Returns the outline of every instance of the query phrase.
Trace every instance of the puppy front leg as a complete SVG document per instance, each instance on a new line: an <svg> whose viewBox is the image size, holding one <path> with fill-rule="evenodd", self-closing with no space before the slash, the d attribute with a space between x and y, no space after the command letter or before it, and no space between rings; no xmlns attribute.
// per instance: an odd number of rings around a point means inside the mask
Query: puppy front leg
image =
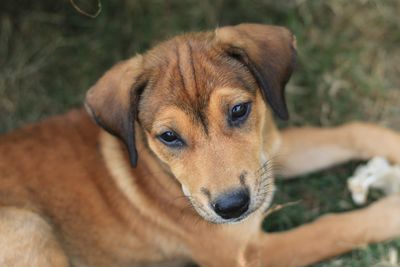
<svg viewBox="0 0 400 267"><path fill-rule="evenodd" d="M5 267L68 267L69 263L67 258L52 232L50 225L38 215L30 211L11 207L4 207L0 209L0 266Z"/></svg>
<svg viewBox="0 0 400 267"><path fill-rule="evenodd" d="M315 171L354 159L368 159L375 156L383 156L396 163L400 163L400 134L392 130L377 125L357 122L331 128L315 128L311 127L299 128L294 128L283 130L281 134L282 138L282 145L277 158L278 164L282 169L282 175L285 177L291 177Z"/></svg>
<svg viewBox="0 0 400 267"><path fill-rule="evenodd" d="M400 237L400 195L393 195L376 202L368 207L360 210L338 214L327 215L320 218L313 222L285 232L279 233L258 233L258 237L251 244L248 248L247 257L247 262L256 262L255 259L259 259L258 264L249 264L249 266L266 266L289 267L305 266L346 252L369 243L379 242L398 237Z"/></svg>

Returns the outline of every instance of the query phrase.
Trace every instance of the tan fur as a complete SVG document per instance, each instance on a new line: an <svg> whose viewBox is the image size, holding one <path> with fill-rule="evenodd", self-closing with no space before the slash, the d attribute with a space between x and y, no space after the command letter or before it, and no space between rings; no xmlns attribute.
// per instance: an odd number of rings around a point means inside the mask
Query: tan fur
<svg viewBox="0 0 400 267"><path fill-rule="evenodd" d="M311 223L286 232L269 234L262 232L260 226L273 194L272 180L274 163L282 167L282 175L289 177L317 170L352 159L363 159L380 155L400 164L400 137L398 133L374 125L355 123L329 129L303 128L278 131L273 120L273 112L282 117L286 116L283 89L291 72L295 40L287 29L262 25L245 24L221 28L216 31L183 35L163 43L148 52L118 64L105 74L88 92L86 108L99 124L118 138L100 129L83 110L75 110L0 137L0 266L106 267L141 266L180 266L189 260L204 266L304 266L340 254L368 243L382 241L400 236L400 196L396 195L383 199L364 209L347 213L325 216ZM212 209L211 201L227 191L245 185L250 192L251 199L249 211L236 221L221 219ZM230 126L226 116L233 105L251 101L251 112L245 123L239 127ZM168 148L157 137L166 130L174 130L185 140L186 146L179 150ZM233 57L244 57L242 63Z"/></svg>
<svg viewBox="0 0 400 267"><path fill-rule="evenodd" d="M68 267L68 260L54 236L54 234L49 224L44 221L41 217L34 213L26 210L8 207L0 209L0 231L1 235L0 244L0 266L8 267L19 266L41 266L46 267L59 266Z"/></svg>

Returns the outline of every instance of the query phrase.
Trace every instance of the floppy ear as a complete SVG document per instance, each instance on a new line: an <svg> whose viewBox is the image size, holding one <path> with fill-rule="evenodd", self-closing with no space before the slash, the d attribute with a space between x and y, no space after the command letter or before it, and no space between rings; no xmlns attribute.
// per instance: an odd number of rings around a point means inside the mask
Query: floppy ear
<svg viewBox="0 0 400 267"><path fill-rule="evenodd" d="M269 104L278 117L282 119L287 120L289 116L285 99L284 88L290 77L295 64L296 50L295 38L291 32L285 28L276 26L256 24L241 24L236 26L229 26L220 28L215 31L215 36L218 44L231 56L237 59L246 65L255 78L260 88L265 101Z"/></svg>
<svg viewBox="0 0 400 267"><path fill-rule="evenodd" d="M86 95L85 107L88 112L100 126L110 133L119 137L127 146L132 166L136 166L138 158L135 143L135 130L134 128L137 115L137 107L140 94L147 82L143 79L142 56L139 55L131 59L121 62L117 64L104 74L96 84L90 88Z"/></svg>

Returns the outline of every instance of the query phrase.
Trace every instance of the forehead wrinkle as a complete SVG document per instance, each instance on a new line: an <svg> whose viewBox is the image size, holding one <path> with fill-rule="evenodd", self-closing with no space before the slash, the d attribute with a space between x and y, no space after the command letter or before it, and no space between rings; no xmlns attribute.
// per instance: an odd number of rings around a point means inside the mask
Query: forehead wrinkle
<svg viewBox="0 0 400 267"><path fill-rule="evenodd" d="M194 80L194 87L196 99L199 95L199 88L197 83L198 83L196 76L196 72L194 64L193 56L192 47L190 43L190 41L187 42L187 43L189 55L189 60L191 68L192 76Z"/></svg>
<svg viewBox="0 0 400 267"><path fill-rule="evenodd" d="M177 44L174 46L176 57L176 65L175 67L177 71L181 86L181 90L185 95L188 98L190 98L189 95L187 88L188 87L186 83L182 68L181 57L179 50L179 44ZM175 87L174 86L173 81L174 83L175 79L170 79L170 85L172 85L171 88Z"/></svg>
<svg viewBox="0 0 400 267"><path fill-rule="evenodd" d="M169 42L168 49L163 50L151 59L153 69L157 67L157 75L153 76L155 82L152 87L154 96L150 98L153 100L148 103L153 107L146 108L148 114L154 119L154 110L166 105L174 105L183 110L194 122L199 123L206 132L208 129L208 123L207 114L210 95L216 88L225 87L233 87L242 89L248 92L256 92L257 86L251 75L241 63L224 55L217 49L207 43L201 41L184 38Z"/></svg>
<svg viewBox="0 0 400 267"><path fill-rule="evenodd" d="M187 100L195 101L197 94L197 87L195 75L194 71L193 58L192 51L188 40L184 39L177 44L177 49L178 53L177 54L179 62L178 67L179 75L183 82L183 89L187 92L189 99Z"/></svg>
<svg viewBox="0 0 400 267"><path fill-rule="evenodd" d="M208 133L208 122L204 110L207 104L207 96L205 100L203 96L207 95L207 87L206 89L202 83L201 85L196 72L200 71L199 67L201 67L201 62L196 56L198 51L205 52L200 46L199 49L195 49L194 50L193 45L197 48L198 44L192 44L191 41L186 39L183 43L177 44L176 48L177 66L177 71L182 88L182 92L176 102L176 106L182 107L185 112L191 117L200 122L205 132Z"/></svg>
<svg viewBox="0 0 400 267"><path fill-rule="evenodd" d="M205 94L201 94L199 90L201 85L198 84L198 81L196 75L196 70L194 62L192 44L191 46L190 40L188 43L190 63L192 71L192 76L193 74L195 89L194 87L196 100L195 103L196 103L195 108L195 112L196 116L200 121L207 135L208 133L208 122L207 117L205 114L204 110L207 106L207 100L205 101L204 102L201 96ZM199 66L202 64L195 64Z"/></svg>

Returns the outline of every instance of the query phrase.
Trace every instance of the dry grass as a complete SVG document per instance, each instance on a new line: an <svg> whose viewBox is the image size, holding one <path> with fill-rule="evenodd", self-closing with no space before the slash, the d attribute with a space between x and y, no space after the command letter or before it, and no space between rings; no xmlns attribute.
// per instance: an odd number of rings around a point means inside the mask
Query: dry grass
<svg viewBox="0 0 400 267"><path fill-rule="evenodd" d="M300 53L300 67L299 74L289 88L289 92L292 97L292 109L295 113L293 123L303 124L309 122L311 117L314 123L325 125L339 124L351 120L364 120L378 122L393 127L400 128L399 116L400 112L400 67L398 63L400 59L399 32L400 20L397 14L400 10L400 1L339 1L325 2L316 8L303 1L298 5L299 11L309 27L304 27L299 39ZM311 109L308 103L310 98L314 99ZM305 77L298 77L303 74L302 70L306 72ZM303 108L305 102L308 108Z"/></svg>
<svg viewBox="0 0 400 267"><path fill-rule="evenodd" d="M102 10L99 16L92 19L76 11L69 1L36 0L3 0L0 4L0 132L8 131L27 122L38 120L51 114L63 112L69 108L81 105L85 91L108 68L117 61L144 50L161 40L184 31L207 29L220 25L240 23L245 21L285 25L294 31L297 37L299 50L298 70L288 87L289 104L292 118L288 124L280 122L280 126L310 124L328 126L354 120L372 121L400 130L400 1L396 0L334 0L330 1L282 0L206 0L202 1L156 0L112 0L102 1ZM311 220L327 212L342 211L354 208L345 186L345 180L354 168L356 163L351 163L346 166L312 175L304 179L279 183L276 203L283 203L303 199L298 205L288 207L271 215L265 227L269 229L283 230ZM377 266L389 260L390 251L399 251L400 241L366 247L334 260L317 265L320 266ZM95 14L99 3L95 0L73 0L81 9L90 14ZM380 196L376 191L371 199L375 199Z"/></svg>

